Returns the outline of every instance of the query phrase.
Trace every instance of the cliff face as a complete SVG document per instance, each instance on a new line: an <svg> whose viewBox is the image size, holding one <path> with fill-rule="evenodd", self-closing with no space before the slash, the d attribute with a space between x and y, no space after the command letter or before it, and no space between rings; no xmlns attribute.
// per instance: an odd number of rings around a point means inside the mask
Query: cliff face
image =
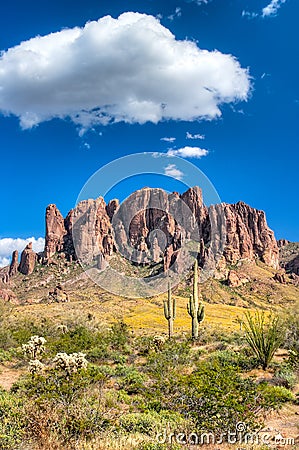
<svg viewBox="0 0 299 450"><path fill-rule="evenodd" d="M135 192L123 203L113 199L107 206L102 196L95 200L86 200L81 202L64 219L55 205L50 205L46 211L46 239L44 261L48 262L55 252L64 252L68 259L77 258L88 264L98 260L98 267L102 268L114 251L118 251L134 263L140 264L163 261L165 270L176 260L178 252L186 238L200 242L199 261L201 266L212 260L212 256L222 252L227 263L234 264L241 259L253 260L257 258L274 268L279 266L279 251L273 232L268 227L264 212L254 209L242 202L233 205L225 204L217 205L207 208L203 203L201 189L195 186L181 195L177 193L167 194L164 190L145 188ZM222 237L225 236L224 249L220 246Z"/></svg>
<svg viewBox="0 0 299 450"><path fill-rule="evenodd" d="M224 251L224 256L227 262L234 264L241 259L246 259L251 260L258 258L270 267L279 268L279 250L272 230L270 230L267 224L264 212L254 209L242 202L236 204L230 205L225 205L226 227L226 245Z"/></svg>
<svg viewBox="0 0 299 450"><path fill-rule="evenodd" d="M52 256L57 252L61 252L64 247L64 237L67 233L64 224L64 219L60 212L54 203L47 207L46 212L46 231L45 242L44 257L45 261L49 261Z"/></svg>

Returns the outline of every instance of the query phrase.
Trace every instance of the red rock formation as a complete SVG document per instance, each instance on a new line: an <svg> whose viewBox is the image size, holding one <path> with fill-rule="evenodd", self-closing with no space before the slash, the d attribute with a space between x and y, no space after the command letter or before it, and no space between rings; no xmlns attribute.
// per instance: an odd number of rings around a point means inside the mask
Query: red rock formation
<svg viewBox="0 0 299 450"><path fill-rule="evenodd" d="M281 248L289 244L291 242L286 239L279 239L278 241L277 239L277 244L278 248Z"/></svg>
<svg viewBox="0 0 299 450"><path fill-rule="evenodd" d="M25 275L29 275L34 271L36 260L36 254L32 249L32 243L30 242L25 248L22 253L21 256L21 260L18 268L19 272L20 272Z"/></svg>
<svg viewBox="0 0 299 450"><path fill-rule="evenodd" d="M57 285L54 290L49 292L48 297L48 301L51 302L55 302L59 303L68 302L69 300L69 298L67 292L63 290L62 286L61 285Z"/></svg>
<svg viewBox="0 0 299 450"><path fill-rule="evenodd" d="M114 247L111 223L108 215L106 211L106 205L103 198L101 197L95 200L92 199L80 202L72 212L71 219L71 226L72 236L76 254L80 261L87 265L95 263L100 253L107 257L111 256Z"/></svg>
<svg viewBox="0 0 299 450"><path fill-rule="evenodd" d="M233 270L230 270L228 274L227 284L231 287L239 287L249 282L250 280L248 277L241 274Z"/></svg>
<svg viewBox="0 0 299 450"><path fill-rule="evenodd" d="M284 271L279 271L281 272L278 272L274 275L273 280L278 282L282 284L286 284L287 282L287 280L286 275Z"/></svg>
<svg viewBox="0 0 299 450"><path fill-rule="evenodd" d="M110 201L106 207L106 211L110 220L112 220L113 216L115 212L119 206L119 201L118 199L114 199Z"/></svg>
<svg viewBox="0 0 299 450"><path fill-rule="evenodd" d="M19 304L19 302L15 294L12 290L8 289L0 289L0 298L5 301L9 302L13 304Z"/></svg>
<svg viewBox="0 0 299 450"><path fill-rule="evenodd" d="M239 203L231 205L225 205L226 227L226 246L224 252L225 259L230 263L234 264L241 259L253 260L258 258L270 267L279 268L279 253L278 248L273 231L268 228L264 212L251 207L240 201Z"/></svg>
<svg viewBox="0 0 299 450"><path fill-rule="evenodd" d="M157 263L159 250L164 254L164 268L167 269L175 260L186 238L200 241L199 263L201 267L205 265L211 268L216 264L222 253L227 263L233 264L242 259L253 261L257 258L274 268L278 268L278 247L272 231L268 228L264 212L254 209L242 202L233 205L223 204L215 205L208 208L203 205L201 189L195 186L182 194L174 193L168 195L164 190L145 188L135 192L123 203L119 205L117 200L111 200L107 206L101 197L95 200L87 200L80 202L74 210L70 211L65 220L54 205L48 206L46 216L46 234L45 257L49 258L56 252L64 252L68 259L77 257L87 264L93 263L105 268L105 259L109 258L116 249L126 258L133 259L140 251L140 243L150 251L143 250L142 262L153 257ZM153 255L152 244L155 237L155 256ZM176 264L183 264L183 257Z"/></svg>
<svg viewBox="0 0 299 450"><path fill-rule="evenodd" d="M9 269L9 276L11 277L15 275L17 273L18 269L18 264L19 266L18 259L18 252L16 249L12 254L12 258L11 263Z"/></svg>
<svg viewBox="0 0 299 450"><path fill-rule="evenodd" d="M58 209L55 204L52 204L47 207L46 212L46 235L45 240L44 259L47 263L53 255L57 252L63 251L64 245L64 238L67 232L66 231L63 217Z"/></svg>

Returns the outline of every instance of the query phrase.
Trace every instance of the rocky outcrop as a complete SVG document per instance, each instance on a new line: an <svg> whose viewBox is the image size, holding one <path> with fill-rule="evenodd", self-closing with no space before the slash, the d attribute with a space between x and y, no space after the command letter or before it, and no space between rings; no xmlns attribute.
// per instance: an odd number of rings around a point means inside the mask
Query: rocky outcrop
<svg viewBox="0 0 299 450"><path fill-rule="evenodd" d="M106 210L106 205L103 198L99 197L98 199L94 200L81 201L73 211L72 216L72 235L77 257L85 264L88 265L93 263L100 253L105 256L111 256L113 251L113 246L114 246L112 234L111 222Z"/></svg>
<svg viewBox="0 0 299 450"><path fill-rule="evenodd" d="M9 277L11 277L15 276L18 270L18 264L19 266L18 259L18 250L15 250L12 254L11 265L10 263L9 272Z"/></svg>
<svg viewBox="0 0 299 450"><path fill-rule="evenodd" d="M63 251L64 247L64 238L67 232L64 223L64 219L60 212L55 204L50 204L46 210L46 234L45 241L44 258L45 262L49 262L50 258L57 252Z"/></svg>
<svg viewBox="0 0 299 450"><path fill-rule="evenodd" d="M285 265L285 270L290 273L295 273L293 274L299 275L299 255L297 256L287 263Z"/></svg>
<svg viewBox="0 0 299 450"><path fill-rule="evenodd" d="M250 282L250 278L233 270L230 270L228 274L227 282L228 286L233 287L231 288L239 287L249 282Z"/></svg>
<svg viewBox="0 0 299 450"><path fill-rule="evenodd" d="M282 284L286 284L287 283L287 279L285 271L282 271L278 272L274 275L273 280L278 282Z"/></svg>
<svg viewBox="0 0 299 450"><path fill-rule="evenodd" d="M257 258L269 266L275 268L279 268L279 250L273 232L267 225L264 212L250 207L243 202L231 205L225 205L226 227L226 246L224 251L224 255L227 262L234 264L241 259L253 260Z"/></svg>
<svg viewBox="0 0 299 450"><path fill-rule="evenodd" d="M48 298L49 302L57 302L59 303L64 302L68 302L69 300L69 298L67 292L63 290L62 286L61 285L57 285L54 290L49 292Z"/></svg>
<svg viewBox="0 0 299 450"><path fill-rule="evenodd" d="M278 241L277 239L277 244L278 248L281 248L289 244L291 242L286 239L279 239Z"/></svg>
<svg viewBox="0 0 299 450"><path fill-rule="evenodd" d="M112 220L113 216L115 212L119 206L119 201L118 199L114 199L110 201L106 207L106 211L110 220Z"/></svg>
<svg viewBox="0 0 299 450"><path fill-rule="evenodd" d="M44 256L46 262L57 252L63 252L67 259L78 259L88 265L93 265L103 269L115 250L134 263L145 264L150 262L159 263L163 254L163 265L165 271L175 262L178 270L185 265L184 257L177 258L186 239L199 242L199 267L214 267L223 253L225 263L234 264L243 258L252 261L259 259L271 267L278 268L278 246L272 231L268 228L264 212L254 209L242 202L231 205L227 204L214 205L208 208L203 204L201 189L194 186L181 195L177 193L168 194L160 189L145 188L135 192L123 203L113 200L106 204L103 198L81 201L64 219L54 204L50 205L46 212L46 240Z"/></svg>
<svg viewBox="0 0 299 450"><path fill-rule="evenodd" d="M13 291L9 289L0 289L0 299L4 300L5 302L9 302L13 304L19 304L17 297Z"/></svg>
<svg viewBox="0 0 299 450"><path fill-rule="evenodd" d="M21 256L21 260L18 268L19 272L25 275L30 275L34 270L37 256L35 252L32 249L32 243L30 242L25 248L22 253Z"/></svg>

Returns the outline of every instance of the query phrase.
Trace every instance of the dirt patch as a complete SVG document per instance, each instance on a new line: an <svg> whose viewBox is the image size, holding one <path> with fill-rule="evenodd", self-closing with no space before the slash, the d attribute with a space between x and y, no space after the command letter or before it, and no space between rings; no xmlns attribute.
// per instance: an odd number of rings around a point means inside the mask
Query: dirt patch
<svg viewBox="0 0 299 450"><path fill-rule="evenodd" d="M10 390L12 386L19 378L24 372L24 369L15 369L11 367L2 365L0 365L0 385L3 389L8 390Z"/></svg>

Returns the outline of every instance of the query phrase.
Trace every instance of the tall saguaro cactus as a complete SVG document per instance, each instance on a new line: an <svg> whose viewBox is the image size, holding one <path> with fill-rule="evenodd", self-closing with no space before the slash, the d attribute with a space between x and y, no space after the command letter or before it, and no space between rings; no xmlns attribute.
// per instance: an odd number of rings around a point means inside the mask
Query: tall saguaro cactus
<svg viewBox="0 0 299 450"><path fill-rule="evenodd" d="M165 317L168 322L168 333L170 339L173 335L173 326L176 315L176 300L172 297L171 286L169 282L168 287L168 296L167 300L164 300L164 315Z"/></svg>
<svg viewBox="0 0 299 450"><path fill-rule="evenodd" d="M187 304L187 310L192 319L192 336L193 340L198 339L199 324L204 320L205 311L204 313L204 305L199 302L198 289L198 262L195 258L194 268L193 287L193 292L190 296L189 301Z"/></svg>

